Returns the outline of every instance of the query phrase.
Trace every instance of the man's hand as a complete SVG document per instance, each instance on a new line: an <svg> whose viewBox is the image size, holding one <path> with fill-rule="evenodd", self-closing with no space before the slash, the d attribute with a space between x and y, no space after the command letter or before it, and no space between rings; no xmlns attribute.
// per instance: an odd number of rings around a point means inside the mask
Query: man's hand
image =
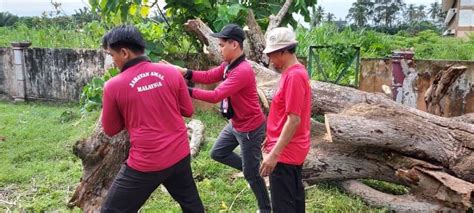
<svg viewBox="0 0 474 213"><path fill-rule="evenodd" d="M273 171L278 161L278 156L272 152L268 153L270 154L264 154L262 163L260 167L260 174L262 177L269 176Z"/></svg>
<svg viewBox="0 0 474 213"><path fill-rule="evenodd" d="M167 61L162 59L161 61L160 59L160 63L162 63L174 66L183 76L186 74L187 69L181 67L177 65L172 64L168 62Z"/></svg>

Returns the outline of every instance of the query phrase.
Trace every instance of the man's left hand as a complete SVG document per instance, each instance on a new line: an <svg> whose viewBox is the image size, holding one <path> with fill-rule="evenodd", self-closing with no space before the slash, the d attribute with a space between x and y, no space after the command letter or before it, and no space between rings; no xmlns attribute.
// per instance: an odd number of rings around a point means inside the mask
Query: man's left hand
<svg viewBox="0 0 474 213"><path fill-rule="evenodd" d="M262 163L260 167L260 174L262 177L269 176L273 171L278 161L278 156L271 152L270 154L264 155L264 157Z"/></svg>

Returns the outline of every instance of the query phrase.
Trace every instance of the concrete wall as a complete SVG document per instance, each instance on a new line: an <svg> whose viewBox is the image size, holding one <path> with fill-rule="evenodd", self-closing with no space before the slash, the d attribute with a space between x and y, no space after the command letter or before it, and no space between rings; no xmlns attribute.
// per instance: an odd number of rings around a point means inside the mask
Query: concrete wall
<svg viewBox="0 0 474 213"><path fill-rule="evenodd" d="M28 48L25 54L26 68L25 76L26 78L27 97L31 99L47 99L70 100L78 100L82 91L82 87L89 82L92 77L101 75L105 72L106 64L105 55L103 51L89 50L57 49L35 48Z"/></svg>
<svg viewBox="0 0 474 213"><path fill-rule="evenodd" d="M5 62L6 60L4 59L6 54L5 51L7 49L1 49L0 47L0 95L4 95L6 94L5 89L5 73L4 75L5 69Z"/></svg>
<svg viewBox="0 0 474 213"><path fill-rule="evenodd" d="M98 50L73 49L27 48L24 53L25 61L26 97L30 100L71 101L78 101L84 85L88 83L93 76L101 76L108 67L112 66L111 58L102 51ZM18 93L20 85L19 85L14 71L13 60L13 50L10 48L0 48L0 98L12 100L14 96L22 96ZM186 67L201 70L205 70L211 67L212 63L203 54L190 54L186 55L176 55L164 58L169 61L178 60L184 61ZM196 100L196 104L206 109L213 106ZM215 85L197 85L197 87L208 89L215 87Z"/></svg>
<svg viewBox="0 0 474 213"><path fill-rule="evenodd" d="M461 76L456 84L451 88L450 95L444 101L445 116L456 116L468 113L474 113L474 61L451 61L429 60L415 60L415 68L417 75L413 83L414 91L416 91L416 108L426 111L426 105L424 100L424 96L427 90L430 86L435 76L448 65L462 65L467 67L467 71ZM382 85L392 86L392 65L389 59L362 59L361 64L361 69L359 89L364 91L373 92L382 92Z"/></svg>
<svg viewBox="0 0 474 213"><path fill-rule="evenodd" d="M13 84L15 80L15 77L13 67L13 57L12 50L9 48L0 48L0 99L10 99L12 95L13 96L16 95L16 91Z"/></svg>
<svg viewBox="0 0 474 213"><path fill-rule="evenodd" d="M29 48L24 51L25 62L26 98L30 100L72 101L79 100L82 88L94 76L98 76L102 75L106 67L111 64L110 58L106 60L106 56L103 51L79 49L78 50L68 49ZM17 76L15 74L13 66L13 52L11 48L0 48L0 94L9 99L15 96L23 96L17 92L20 86L16 80Z"/></svg>

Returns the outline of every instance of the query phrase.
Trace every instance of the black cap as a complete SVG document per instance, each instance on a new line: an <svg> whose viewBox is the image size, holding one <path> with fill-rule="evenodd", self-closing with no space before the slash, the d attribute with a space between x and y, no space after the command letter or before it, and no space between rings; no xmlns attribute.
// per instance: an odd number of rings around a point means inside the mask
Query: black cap
<svg viewBox="0 0 474 213"><path fill-rule="evenodd" d="M243 30L239 25L233 24L227 24L221 31L221 32L216 33L212 33L211 36L218 38L231 39L242 43L245 38L245 34Z"/></svg>

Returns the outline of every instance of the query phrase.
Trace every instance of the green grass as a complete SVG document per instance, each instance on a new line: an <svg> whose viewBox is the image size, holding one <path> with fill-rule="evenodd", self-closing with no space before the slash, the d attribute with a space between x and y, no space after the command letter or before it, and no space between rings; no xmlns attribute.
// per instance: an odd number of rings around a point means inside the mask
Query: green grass
<svg viewBox="0 0 474 213"><path fill-rule="evenodd" d="M10 42L21 41L28 41L32 42L32 47L51 48L75 48L98 49L100 44L100 40L103 33L104 29L99 33L98 32L86 29L77 29L74 27L70 27L67 29L56 26L51 26L47 28L29 28L25 25L21 25L14 27L0 27L0 47L11 47Z"/></svg>
<svg viewBox="0 0 474 213"><path fill-rule="evenodd" d="M14 104L1 102L0 107L0 136L5 138L0 144L0 191L0 199L15 203L14 208L30 211L36 211L56 209L64 209L66 201L73 191L81 175L81 162L72 153L72 147L75 141L85 136L90 132L97 117L97 113L85 118L79 119L77 106L60 106L40 104ZM60 116L66 111L72 111L76 118L68 121ZM0 211L13 206L0 203Z"/></svg>
<svg viewBox="0 0 474 213"><path fill-rule="evenodd" d="M81 161L72 154L72 147L76 141L89 135L98 116L97 111L81 118L78 105L26 104L16 104L0 102L0 137L5 137L4 141L0 140L0 212L11 210L16 211L40 212L45 211L57 211L62 212L71 211L65 207L80 179L82 172ZM243 178L233 178L237 171L214 161L209 156L209 151L226 121L214 112L197 112L194 117L204 122L206 142L197 158L193 159L192 165L193 171L200 195L208 212L256 212L256 202L251 191ZM307 191L306 202L307 212L384 212L385 210L371 208L365 205L361 200L347 195L335 186L328 184L320 184ZM177 203L161 189L157 189L142 209L143 212L181 212ZM77 208L72 211L81 211Z"/></svg>

